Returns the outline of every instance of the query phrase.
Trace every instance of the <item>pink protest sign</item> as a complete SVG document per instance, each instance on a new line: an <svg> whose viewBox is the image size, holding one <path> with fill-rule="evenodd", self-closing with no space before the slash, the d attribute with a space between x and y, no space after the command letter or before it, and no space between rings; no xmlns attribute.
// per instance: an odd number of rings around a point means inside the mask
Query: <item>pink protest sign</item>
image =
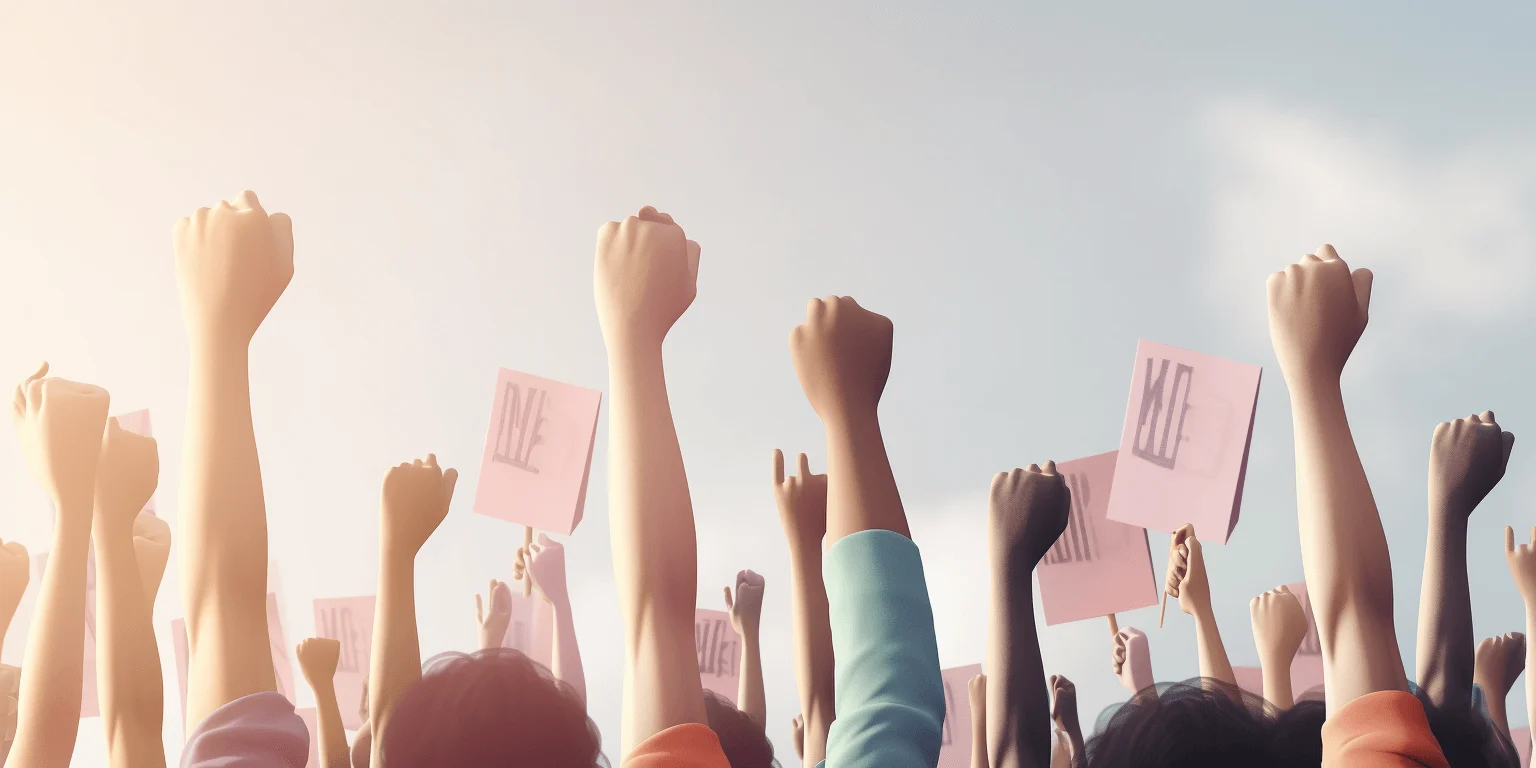
<svg viewBox="0 0 1536 768"><path fill-rule="evenodd" d="M145 409L121 415L116 417L121 428L145 437L153 437L149 411ZM152 496L142 511L152 515L156 514L156 507L155 498Z"/></svg>
<svg viewBox="0 0 1536 768"><path fill-rule="evenodd" d="M1512 728L1510 735L1518 753L1521 768L1529 768L1531 761L1532 743L1530 727Z"/></svg>
<svg viewBox="0 0 1536 768"><path fill-rule="evenodd" d="M296 713L304 722L309 735L309 754L305 768L319 768L319 741L318 714L315 708L296 709Z"/></svg>
<svg viewBox="0 0 1536 768"><path fill-rule="evenodd" d="M702 687L715 693L719 697L734 704L737 698L740 675L741 642L726 612L707 609L697 609L695 624L696 647Z"/></svg>
<svg viewBox="0 0 1536 768"><path fill-rule="evenodd" d="M1141 339L1137 349L1130 392L1107 514L1108 519L1168 534L1190 522L1201 540L1226 544L1238 519L1261 374L1261 368Z"/></svg>
<svg viewBox="0 0 1536 768"><path fill-rule="evenodd" d="M1263 686L1262 671L1260 667L1233 666L1233 671L1238 687L1243 691L1254 696L1263 698Z"/></svg>
<svg viewBox="0 0 1536 768"><path fill-rule="evenodd" d="M1114 614L1157 604L1159 594L1146 529L1108 520L1106 515L1117 459L1116 451L1058 464L1057 469L1065 477L1073 499L1068 526L1036 568L1047 626Z"/></svg>
<svg viewBox="0 0 1536 768"><path fill-rule="evenodd" d="M267 621L269 633L269 640L278 689L291 703L297 701L294 685L293 667L289 657L290 649L284 633L279 612L277 595L270 591L267 596Z"/></svg>
<svg viewBox="0 0 1536 768"><path fill-rule="evenodd" d="M582 518L602 393L506 369L499 370L474 505L476 513L555 533L571 534Z"/></svg>
<svg viewBox="0 0 1536 768"><path fill-rule="evenodd" d="M971 764L971 754L973 743L969 688L969 680L983 672L980 664L942 670L946 710L941 733L941 747L937 768L969 768Z"/></svg>
<svg viewBox="0 0 1536 768"><path fill-rule="evenodd" d="M341 646L335 681L335 687L345 729L356 730L362 726L361 705L364 687L368 678L374 615L374 596L361 597L321 599L314 600L316 636L338 640Z"/></svg>
<svg viewBox="0 0 1536 768"><path fill-rule="evenodd" d="M537 595L525 596L520 590L512 589L512 616L501 647L518 650L535 662L552 669L554 622L553 606Z"/></svg>

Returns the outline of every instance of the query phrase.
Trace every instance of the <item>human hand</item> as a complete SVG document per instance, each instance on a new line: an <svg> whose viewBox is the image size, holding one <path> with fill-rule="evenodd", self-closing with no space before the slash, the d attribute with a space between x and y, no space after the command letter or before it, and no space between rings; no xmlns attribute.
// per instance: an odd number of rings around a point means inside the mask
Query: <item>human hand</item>
<svg viewBox="0 0 1536 768"><path fill-rule="evenodd" d="M196 350L213 349L232 345L247 346L253 335L293 277L293 225L286 213L267 214L254 193L246 190L232 204L222 201L213 208L202 208L175 223L173 237L177 281L186 328Z"/></svg>
<svg viewBox="0 0 1536 768"><path fill-rule="evenodd" d="M318 691L333 684L340 656L340 640L324 638L307 638L298 645L295 650L302 671L312 690Z"/></svg>
<svg viewBox="0 0 1536 768"><path fill-rule="evenodd" d="M1517 679L1524 672L1526 659L1525 636L1518 631L1483 639L1477 647L1475 657L1474 682L1488 694L1503 699L1508 694Z"/></svg>
<svg viewBox="0 0 1536 768"><path fill-rule="evenodd" d="M511 620L512 606L512 593L507 584L492 579L488 592L491 605L489 615L485 613L481 595L477 593L475 597L476 609L476 618L479 629L480 649L502 647Z"/></svg>
<svg viewBox="0 0 1536 768"><path fill-rule="evenodd" d="M1517 549L1514 543L1514 533L1512 528L1505 527L1505 547L1506 561L1517 587L1529 610L1536 606L1536 526L1531 529L1531 544L1521 544Z"/></svg>
<svg viewBox="0 0 1536 768"><path fill-rule="evenodd" d="M1114 637L1111 659L1113 671L1120 680L1122 686L1136 695L1154 684L1152 673L1148 640L1142 632L1134 628L1127 627L1120 630Z"/></svg>
<svg viewBox="0 0 1536 768"><path fill-rule="evenodd" d="M804 761L804 720L803 715L796 715L792 720L792 740L797 759Z"/></svg>
<svg viewBox="0 0 1536 768"><path fill-rule="evenodd" d="M17 609L30 580L30 563L28 550L20 543L0 541L0 622L0 627L7 625Z"/></svg>
<svg viewBox="0 0 1536 768"><path fill-rule="evenodd" d="M1481 414L1439 424L1433 432L1430 461L1430 508L1433 513L1461 515L1470 514L1504 476L1516 435L1501 430L1492 411L1485 411Z"/></svg>
<svg viewBox="0 0 1536 768"><path fill-rule="evenodd" d="M381 541L383 551L395 556L413 557L442 522L448 511L458 475L455 469L441 470L434 453L424 459L398 465L387 472L383 486Z"/></svg>
<svg viewBox="0 0 1536 768"><path fill-rule="evenodd" d="M1051 716L1056 728L1069 734L1081 734L1075 685L1065 676L1053 675L1048 679L1052 695Z"/></svg>
<svg viewBox="0 0 1536 768"><path fill-rule="evenodd" d="M526 552L520 547L514 565L514 580L525 579L525 573L531 575L534 589L547 601L556 607L569 605L565 552L562 544L541 533L537 542L530 545Z"/></svg>
<svg viewBox="0 0 1536 768"><path fill-rule="evenodd" d="M1308 632L1308 624L1305 611L1299 599L1284 585L1255 597L1250 600L1251 623L1261 662L1265 667L1274 664L1289 664L1298 651Z"/></svg>
<svg viewBox="0 0 1536 768"><path fill-rule="evenodd" d="M807 400L823 422L849 418L873 418L889 374L892 359L893 325L889 319L863 308L852 298L833 296L808 302L806 321L790 333L790 347L793 363Z"/></svg>
<svg viewBox="0 0 1536 768"><path fill-rule="evenodd" d="M1188 615L1199 617L1209 616L1211 612L1209 585L1203 559L1202 547L1196 536L1192 525L1185 525L1173 534L1170 545L1168 573L1165 586L1169 595L1178 599L1181 610Z"/></svg>
<svg viewBox="0 0 1536 768"><path fill-rule="evenodd" d="M643 348L658 350L667 333L695 299L697 288L697 278L701 249L697 242L689 240L671 216L648 206L621 222L607 222L599 229L596 248L595 291L598 316L604 339L611 354L617 348L638 345Z"/></svg>
<svg viewBox="0 0 1536 768"><path fill-rule="evenodd" d="M158 447L154 439L122 429L116 418L110 418L101 445L96 478L94 530L99 537L131 538L137 518L157 488L159 469Z"/></svg>
<svg viewBox="0 0 1536 768"><path fill-rule="evenodd" d="M1271 339L1286 380L1291 383L1319 381L1335 383L1367 324L1373 276L1369 270L1361 269L1352 272L1331 245L1322 245L1316 254L1309 254L1296 263L1269 277L1267 286Z"/></svg>
<svg viewBox="0 0 1536 768"><path fill-rule="evenodd" d="M750 634L755 636L759 630L765 581L763 577L750 570L742 570L737 574L735 586L736 590L734 601L730 587L725 587L725 600L731 622L737 633L745 637Z"/></svg>
<svg viewBox="0 0 1536 768"><path fill-rule="evenodd" d="M13 418L25 458L35 478L44 488L60 515L90 515L98 465L109 404L109 393L99 387L56 378L45 378L49 368L46 362L16 388L13 398ZM89 522L88 518L74 522Z"/></svg>
<svg viewBox="0 0 1536 768"><path fill-rule="evenodd" d="M134 521L132 531L136 561L147 596L152 606L158 592L167 566L172 537L169 524L161 518L142 511Z"/></svg>
<svg viewBox="0 0 1536 768"><path fill-rule="evenodd" d="M1029 575L1042 557L1055 543L1067 526L1070 508L1070 492L1062 475L1057 473L1054 461L1046 461L1043 467L1031 464L1026 468L995 474L990 491L988 535L994 566L1019 567L1027 590Z"/></svg>
<svg viewBox="0 0 1536 768"><path fill-rule="evenodd" d="M799 475L786 477L783 452L775 448L773 460L774 470L774 493L783 529L791 547L819 548L826 532L827 522L827 474L811 474L807 456L802 453L798 455Z"/></svg>

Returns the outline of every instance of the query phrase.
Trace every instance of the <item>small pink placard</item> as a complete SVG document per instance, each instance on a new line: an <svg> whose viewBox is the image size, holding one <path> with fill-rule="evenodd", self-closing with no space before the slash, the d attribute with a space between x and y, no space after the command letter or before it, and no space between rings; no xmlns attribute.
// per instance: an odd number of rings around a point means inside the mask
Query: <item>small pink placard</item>
<svg viewBox="0 0 1536 768"><path fill-rule="evenodd" d="M601 399L601 392L506 369L499 369L474 505L476 513L559 534L571 534L582 518Z"/></svg>
<svg viewBox="0 0 1536 768"><path fill-rule="evenodd" d="M739 689L741 641L726 612L712 609L696 609L695 636L702 687L713 692L720 698L735 704Z"/></svg>
<svg viewBox="0 0 1536 768"><path fill-rule="evenodd" d="M1127 409L1107 514L1108 519L1168 534L1190 522L1203 541L1226 543L1238 519L1262 369L1255 366L1140 339L1137 348Z"/></svg>
<svg viewBox="0 0 1536 768"><path fill-rule="evenodd" d="M344 726L347 730L358 730L364 721L360 713L364 685L368 680L375 600L374 596L319 599L314 601L316 636L337 640L341 643L340 655L334 681Z"/></svg>
<svg viewBox="0 0 1536 768"><path fill-rule="evenodd" d="M1106 515L1117 459L1116 451L1058 464L1057 471L1065 476L1073 500L1067 528L1036 568L1047 626L1119 613L1157 604L1159 594L1146 529L1109 520Z"/></svg>
<svg viewBox="0 0 1536 768"><path fill-rule="evenodd" d="M941 747L937 768L970 768L973 742L972 719L969 696L969 680L983 672L980 663L967 666L947 669L941 671L944 690L946 711L941 734Z"/></svg>

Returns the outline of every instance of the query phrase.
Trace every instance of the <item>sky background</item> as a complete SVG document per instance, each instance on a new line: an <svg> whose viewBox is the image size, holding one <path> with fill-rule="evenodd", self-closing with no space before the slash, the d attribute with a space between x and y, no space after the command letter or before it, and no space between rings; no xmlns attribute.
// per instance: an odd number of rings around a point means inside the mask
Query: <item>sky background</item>
<svg viewBox="0 0 1536 768"><path fill-rule="evenodd" d="M791 669L787 560L769 486L771 450L806 451L824 468L822 430L796 383L785 342L810 297L845 293L895 321L895 360L881 410L889 452L928 575L943 666L982 662L985 650L984 498L993 472L1046 459L1068 460L1116 448L1138 336L1265 366L1241 521L1229 545L1206 548L1216 608L1233 664L1256 664L1246 604L1254 594L1300 578L1289 402L1267 338L1264 278L1325 241L1376 275L1371 325L1345 377L1347 405L1392 545L1401 650L1411 662L1424 538L1428 441L1435 423L1492 407L1507 428L1536 441L1530 386L1536 268L1536 61L1530 8L1383 2L1286 4L1283 12L1196 1L1172 10L1123 1L1045 10L987 1L959 10L915 3L438 3L0 3L0 382L18 382L45 358L58 375L107 387L116 413L149 407L161 449L160 513L175 518L188 363L172 268L170 227L177 218L248 188L294 219L296 277L252 344L253 409L290 644L312 632L311 599L374 592L379 488L386 467L431 451L465 474L450 516L418 558L422 655L474 646L473 594L492 577L507 579L522 529L470 512L498 365L606 391L606 360L591 297L595 230L650 203L672 213L703 248L697 299L666 344L670 391L699 530L699 605L715 609L738 568L767 577L763 649L771 735L783 765L796 765L788 725L797 708ZM621 644L606 525L606 401L584 523L566 543L592 713L616 762ZM1519 443L1505 481L1471 519L1469 566L1478 636L1523 629L1522 606L1500 555L1502 526L1534 524L1536 448ZM1120 699L1102 621L1043 629L1045 667L1077 682L1085 722ZM49 510L8 429L0 438L0 535L44 552L51 542ZM1193 623L1173 610L1162 631L1148 608L1119 618L1148 632L1158 679L1196 675ZM174 561L154 612L166 683L166 753L181 750L169 622L181 615ZM100 720L83 721L74 764L103 765ZM4 660L18 664L25 640L13 631ZM1519 685L1509 700L1512 722L1526 718ZM1168 548L1159 535L1151 546L1159 574Z"/></svg>

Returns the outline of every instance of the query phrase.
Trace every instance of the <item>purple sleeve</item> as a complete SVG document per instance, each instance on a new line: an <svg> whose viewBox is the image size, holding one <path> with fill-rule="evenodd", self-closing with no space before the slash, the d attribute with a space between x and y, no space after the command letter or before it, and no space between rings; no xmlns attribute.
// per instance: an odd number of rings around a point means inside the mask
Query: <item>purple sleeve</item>
<svg viewBox="0 0 1536 768"><path fill-rule="evenodd" d="M219 708L198 726L187 741L181 759L181 768L305 768L309 754L309 735L303 720L284 696L274 690L242 697Z"/></svg>

